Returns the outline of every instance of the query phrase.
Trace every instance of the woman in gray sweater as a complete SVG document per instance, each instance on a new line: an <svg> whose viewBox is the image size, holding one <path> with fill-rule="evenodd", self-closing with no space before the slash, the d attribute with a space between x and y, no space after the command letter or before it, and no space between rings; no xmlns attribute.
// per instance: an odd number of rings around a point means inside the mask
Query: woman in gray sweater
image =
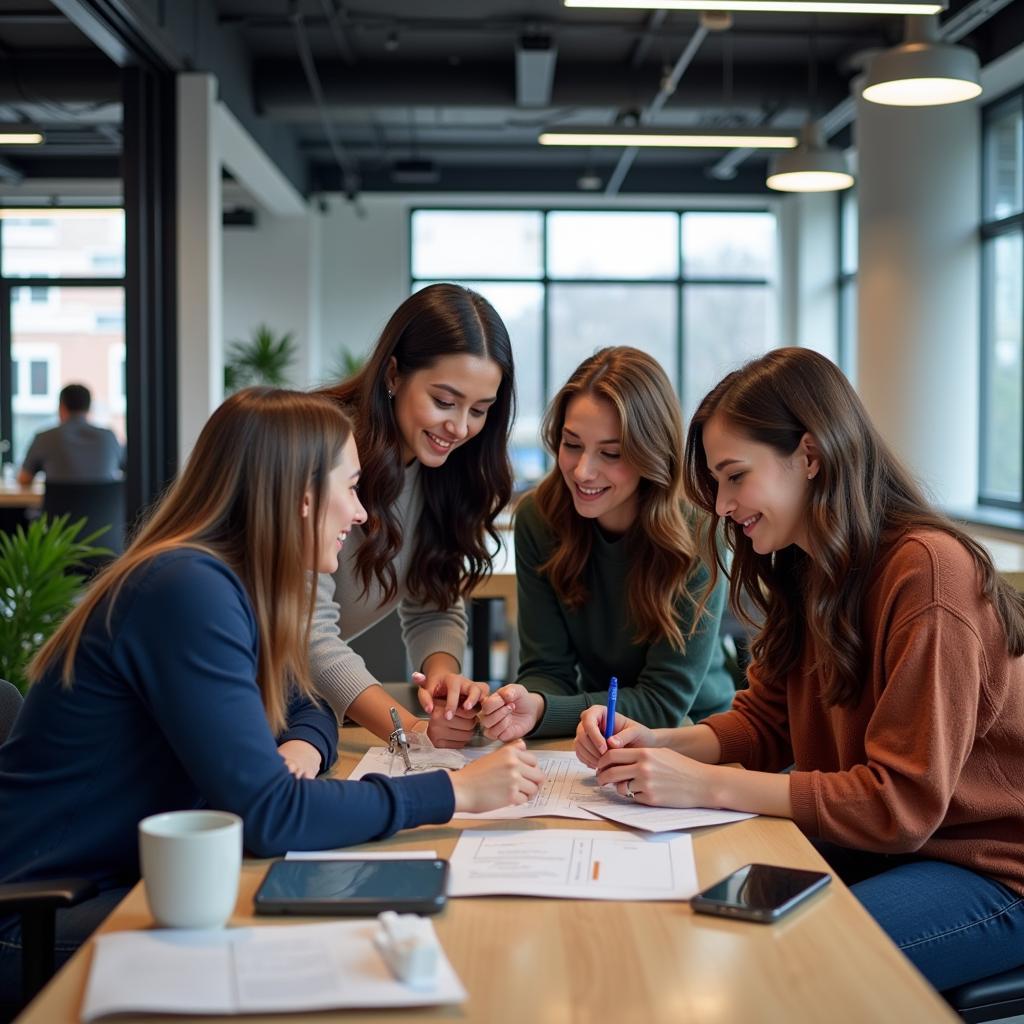
<svg viewBox="0 0 1024 1024"><path fill-rule="evenodd" d="M461 675L468 630L463 599L490 569L490 551L498 548L494 520L510 499L513 480L506 446L514 407L513 359L507 329L491 305L477 293L455 284L436 284L412 294L393 314L361 372L327 391L353 418L364 470L359 493L369 518L345 543L335 575L320 574L311 650L313 683L341 721L344 715L384 738L393 730L389 712L394 703L348 642L397 608L422 705L432 715L426 724L399 708L405 729L425 729L436 747L463 746L474 733L479 703L488 688Z"/></svg>

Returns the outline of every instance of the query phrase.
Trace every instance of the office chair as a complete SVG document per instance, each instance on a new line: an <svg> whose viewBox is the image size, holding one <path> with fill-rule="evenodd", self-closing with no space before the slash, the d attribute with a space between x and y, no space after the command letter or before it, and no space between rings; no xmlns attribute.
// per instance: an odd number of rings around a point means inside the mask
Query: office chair
<svg viewBox="0 0 1024 1024"><path fill-rule="evenodd" d="M56 910L71 907L97 894L96 886L91 880L79 878L62 878L50 880L0 884L0 918L16 914L21 916L22 944L22 1000L26 1005L53 975L55 964L55 928ZM22 703L21 692L11 683L0 678L0 746L7 739Z"/></svg>
<svg viewBox="0 0 1024 1024"><path fill-rule="evenodd" d="M969 1024L976 1024L1024 1014L1024 965L941 993L957 1014Z"/></svg>
<svg viewBox="0 0 1024 1024"><path fill-rule="evenodd" d="M125 527L124 481L64 482L46 480L42 510L51 517L68 514L70 523L85 517L86 525L80 533L80 538L104 527L110 527L96 539L95 544L109 549L116 556L124 552Z"/></svg>

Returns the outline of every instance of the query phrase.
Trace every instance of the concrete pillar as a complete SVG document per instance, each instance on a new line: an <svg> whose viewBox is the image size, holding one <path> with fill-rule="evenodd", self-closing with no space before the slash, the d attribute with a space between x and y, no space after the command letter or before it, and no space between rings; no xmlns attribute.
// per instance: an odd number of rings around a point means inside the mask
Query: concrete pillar
<svg viewBox="0 0 1024 1024"><path fill-rule="evenodd" d="M857 99L857 122L859 234L857 381L861 395L879 430L940 504L950 507L975 504L978 470L979 252L977 237L980 170L980 130L977 106L972 102L929 108L886 107Z"/></svg>
<svg viewBox="0 0 1024 1024"><path fill-rule="evenodd" d="M222 282L221 241L222 237L221 168L217 126L216 79L207 73L186 73L178 76L178 164L178 329L179 457L184 463L206 419L223 399Z"/></svg>
<svg viewBox="0 0 1024 1024"><path fill-rule="evenodd" d="M779 345L796 345L811 348L834 360L838 358L838 301L836 285L838 274L838 201L836 193L792 194L781 200L778 207L780 287L780 322Z"/></svg>

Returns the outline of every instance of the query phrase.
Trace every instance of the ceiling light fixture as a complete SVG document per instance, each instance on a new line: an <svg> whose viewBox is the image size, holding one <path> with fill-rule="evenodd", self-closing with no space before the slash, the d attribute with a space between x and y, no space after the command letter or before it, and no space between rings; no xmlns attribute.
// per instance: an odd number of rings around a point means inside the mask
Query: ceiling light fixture
<svg viewBox="0 0 1024 1024"><path fill-rule="evenodd" d="M542 132L537 139L541 145L557 146L640 147L671 148L731 148L742 147L756 149L790 149L796 147L798 140L792 133L759 132L746 134L735 131L692 130L675 130L644 128L631 129L578 128Z"/></svg>
<svg viewBox="0 0 1024 1024"><path fill-rule="evenodd" d="M802 193L840 191L849 188L854 185L854 178L849 172L844 154L837 149L826 145L816 122L808 121L804 127L799 145L795 149L777 155L772 160L766 182L767 187L777 191Z"/></svg>
<svg viewBox="0 0 1024 1024"><path fill-rule="evenodd" d="M0 124L0 145L41 145L45 140L44 134L36 128L20 124Z"/></svg>
<svg viewBox="0 0 1024 1024"><path fill-rule="evenodd" d="M938 13L946 9L948 0L934 0L930 2L918 0L563 0L565 8L628 9L694 11L723 11L806 13L926 15Z"/></svg>
<svg viewBox="0 0 1024 1024"><path fill-rule="evenodd" d="M974 52L964 47L940 42L937 18L907 18L904 43L875 56L868 65L862 90L863 98L871 102L893 106L933 106L962 102L977 97L981 92L979 59Z"/></svg>

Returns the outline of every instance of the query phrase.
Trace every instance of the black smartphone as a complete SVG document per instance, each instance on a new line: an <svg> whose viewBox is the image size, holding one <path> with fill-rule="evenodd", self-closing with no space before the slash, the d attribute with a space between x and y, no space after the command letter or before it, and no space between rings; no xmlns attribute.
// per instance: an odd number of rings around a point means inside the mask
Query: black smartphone
<svg viewBox="0 0 1024 1024"><path fill-rule="evenodd" d="M691 899L691 907L698 912L733 917L765 923L774 922L829 883L831 879L830 873L760 864L749 864L739 869Z"/></svg>
<svg viewBox="0 0 1024 1024"><path fill-rule="evenodd" d="M254 912L263 914L372 916L387 910L403 913L434 914L443 909L446 901L448 862L440 859L410 859L406 860L281 860L271 864L254 897Z"/></svg>

